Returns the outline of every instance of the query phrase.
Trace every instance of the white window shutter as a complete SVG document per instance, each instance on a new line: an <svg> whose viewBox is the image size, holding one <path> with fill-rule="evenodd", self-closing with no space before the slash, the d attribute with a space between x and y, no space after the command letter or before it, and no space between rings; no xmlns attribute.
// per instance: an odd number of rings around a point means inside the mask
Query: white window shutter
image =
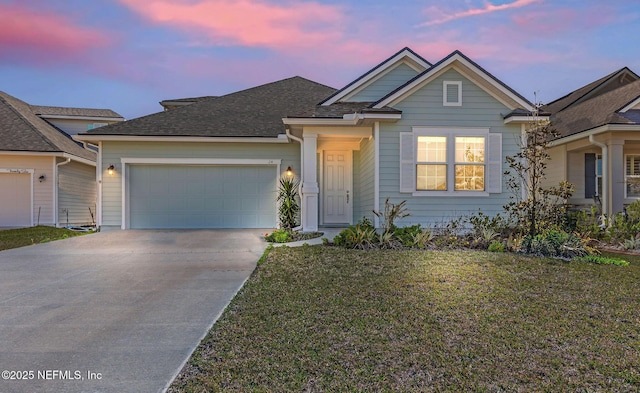
<svg viewBox="0 0 640 393"><path fill-rule="evenodd" d="M486 181L487 187L487 192L492 193L502 193L502 187L503 166L502 157L502 134L498 133L490 133L488 137L488 150L487 173L487 177Z"/></svg>
<svg viewBox="0 0 640 393"><path fill-rule="evenodd" d="M405 193L410 193L415 191L415 180L414 139L413 133L409 132L402 132L400 135L400 172L399 176L400 186L400 192Z"/></svg>

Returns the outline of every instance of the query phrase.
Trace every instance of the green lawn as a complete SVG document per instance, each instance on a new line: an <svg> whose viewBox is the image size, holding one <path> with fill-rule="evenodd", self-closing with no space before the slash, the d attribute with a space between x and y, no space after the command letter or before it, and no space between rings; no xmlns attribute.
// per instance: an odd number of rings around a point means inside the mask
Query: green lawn
<svg viewBox="0 0 640 393"><path fill-rule="evenodd" d="M573 263L514 255L464 251L359 251L316 246L312 247L273 249L207 336L173 384L169 392L253 391L336 392L353 391L478 392L640 392L640 261L625 267Z"/></svg>
<svg viewBox="0 0 640 393"><path fill-rule="evenodd" d="M0 230L0 250L12 249L29 245L81 235L89 233L72 231L64 228L57 228L46 226L37 226L35 227L4 230Z"/></svg>

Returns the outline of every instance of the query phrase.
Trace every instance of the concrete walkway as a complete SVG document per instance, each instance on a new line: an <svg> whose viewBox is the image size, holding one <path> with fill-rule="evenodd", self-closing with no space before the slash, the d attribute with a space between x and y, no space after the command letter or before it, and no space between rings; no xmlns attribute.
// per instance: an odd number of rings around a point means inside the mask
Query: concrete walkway
<svg viewBox="0 0 640 393"><path fill-rule="evenodd" d="M0 370L7 370L0 381L0 392L157 392L165 390L220 314L254 269L267 244L262 239L265 230L137 231L132 230L106 232L0 252Z"/></svg>

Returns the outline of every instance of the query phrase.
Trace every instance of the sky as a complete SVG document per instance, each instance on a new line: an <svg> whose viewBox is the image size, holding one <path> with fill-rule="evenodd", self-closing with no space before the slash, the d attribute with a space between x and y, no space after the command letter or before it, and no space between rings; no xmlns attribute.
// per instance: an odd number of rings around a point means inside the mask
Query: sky
<svg viewBox="0 0 640 393"><path fill-rule="evenodd" d="M335 88L342 87L407 45L431 63L435 63L455 50L461 51L496 77L531 101L547 103L625 66L640 75L640 0L453 0L444 1L414 0L319 0L313 1L247 0L0 0L0 90L34 105L42 105L112 109L129 119L161 111L159 100L224 94L298 75Z"/></svg>

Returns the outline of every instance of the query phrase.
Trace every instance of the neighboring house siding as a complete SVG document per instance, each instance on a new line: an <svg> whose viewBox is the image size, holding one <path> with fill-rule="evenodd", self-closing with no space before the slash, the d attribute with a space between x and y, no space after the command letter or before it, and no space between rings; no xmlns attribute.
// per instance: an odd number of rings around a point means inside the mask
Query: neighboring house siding
<svg viewBox="0 0 640 393"><path fill-rule="evenodd" d="M300 177L300 147L298 143L282 144L276 144L262 143L258 144L240 143L184 143L144 142L102 142L102 226L120 226L122 215L122 169L121 158L221 158L244 159L281 159L281 169L284 173L287 167L291 166L296 176ZM112 175L107 174L107 167L111 164L115 164L116 172Z"/></svg>
<svg viewBox="0 0 640 393"><path fill-rule="evenodd" d="M551 158L547 163L547 167L543 184L546 186L556 186L562 181L567 180L567 174L566 151L565 146L559 146L548 149L547 152ZM584 166L584 158L581 165ZM583 177L584 175L584 169L583 171ZM584 188L583 193L584 195Z"/></svg>
<svg viewBox="0 0 640 393"><path fill-rule="evenodd" d="M33 221L34 225L54 225L53 199L55 182L54 183L53 168L54 157L48 156L7 155L0 154L0 168L7 169L33 169ZM38 179L40 175L45 175L46 180L41 183Z"/></svg>
<svg viewBox="0 0 640 393"><path fill-rule="evenodd" d="M95 167L71 161L69 164L61 165L58 172L58 182L59 186L58 195L58 226L90 224L93 223L91 212L95 218L96 206L96 194Z"/></svg>
<svg viewBox="0 0 640 393"><path fill-rule="evenodd" d="M399 193L399 132L412 132L412 127L438 127L449 128L462 127L489 128L490 133L502 133L502 160L505 170L504 157L515 155L519 150L520 125L505 125L502 115L510 110L470 81L454 70L450 69L403 101L392 106L403 111L402 120L394 124L381 124L380 157L380 204L389 196L391 203L398 203L406 199L408 211L411 215L402 221L402 225L419 223L428 226L438 225L459 217L481 212L491 215L502 212L502 206L509 202L510 194L506 187L506 177L502 176L502 193L476 197L468 196L414 196L410 193ZM462 81L462 107L443 106L443 83L445 81Z"/></svg>
<svg viewBox="0 0 640 393"><path fill-rule="evenodd" d="M374 202L374 187L375 165L375 143L373 139L366 139L361 142L359 154L360 161L358 171L358 194L354 194L358 203L358 207L354 206L354 223L365 217L373 220L372 210L375 209Z"/></svg>
<svg viewBox="0 0 640 393"><path fill-rule="evenodd" d="M417 75L419 73L404 63L399 65L367 86L345 101L352 102L375 101L383 97Z"/></svg>
<svg viewBox="0 0 640 393"><path fill-rule="evenodd" d="M86 132L91 129L93 129L93 125L102 123L109 124L115 123L113 121L109 121L95 120L91 121L87 120L60 119L44 119L48 121L48 122L70 135L76 135L82 132Z"/></svg>

